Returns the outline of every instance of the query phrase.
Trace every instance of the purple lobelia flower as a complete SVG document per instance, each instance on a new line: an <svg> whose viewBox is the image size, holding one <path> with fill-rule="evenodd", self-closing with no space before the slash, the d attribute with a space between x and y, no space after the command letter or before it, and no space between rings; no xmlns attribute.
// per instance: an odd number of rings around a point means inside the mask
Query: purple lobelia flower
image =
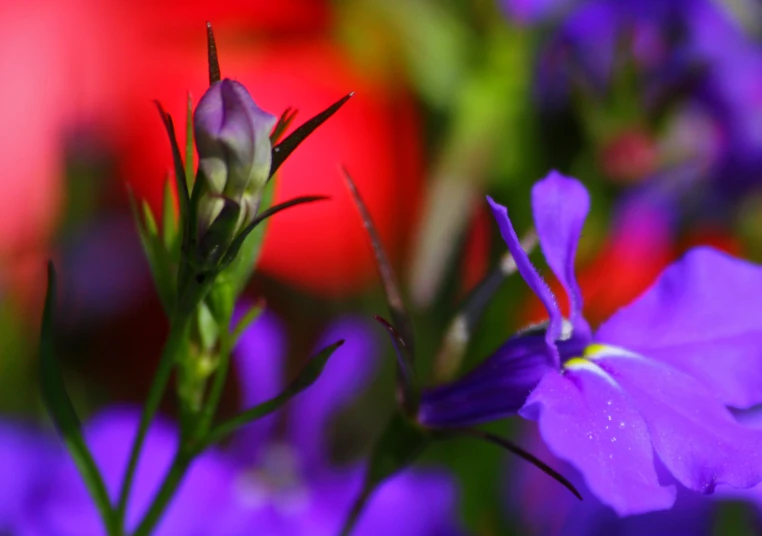
<svg viewBox="0 0 762 536"><path fill-rule="evenodd" d="M693 491L711 494L718 483L745 489L762 481L762 432L739 425L725 406L748 407L762 402L762 299L762 269L708 248L696 248L669 267L646 293L602 324L593 334L582 314L582 296L574 274L574 255L590 202L586 189L577 181L554 172L533 187L532 202L536 229L545 258L572 302L570 319L563 320L555 298L522 249L505 207L489 200L503 236L520 273L548 310L549 321L546 328L516 335L481 366L461 380L423 393L419 415L421 423L434 427L463 426L514 414L537 421L544 441L556 456L571 463L581 472L590 491L621 516L672 507L675 500L675 482ZM451 416L450 410L460 405L470 407Z"/></svg>

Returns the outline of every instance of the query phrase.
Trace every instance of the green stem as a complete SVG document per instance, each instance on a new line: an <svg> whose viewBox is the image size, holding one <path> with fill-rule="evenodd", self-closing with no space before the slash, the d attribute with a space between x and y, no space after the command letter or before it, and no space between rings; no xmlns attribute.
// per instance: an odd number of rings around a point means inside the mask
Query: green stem
<svg viewBox="0 0 762 536"><path fill-rule="evenodd" d="M199 441L208 434L212 421L217 410L229 371L232 348L236 337L224 330L218 356L219 361L209 393L208 399L202 410L201 416L197 427L192 435L192 442Z"/></svg>
<svg viewBox="0 0 762 536"><path fill-rule="evenodd" d="M123 527L129 495L143 443L149 426L158 409L169 381L174 365L187 337L187 333L190 323L190 316L182 314L178 316L171 326L169 337L166 343L143 410L137 434L133 443L125 475L120 492L116 513L116 519L118 526Z"/></svg>
<svg viewBox="0 0 762 536"><path fill-rule="evenodd" d="M174 495L184 476L188 467L193 459L193 454L187 451L181 446L178 450L168 471L147 512L139 524L132 536L148 536L160 519Z"/></svg>
<svg viewBox="0 0 762 536"><path fill-rule="evenodd" d="M356 499L341 531L341 536L350 536L360 515L364 508L373 490L366 482L360 496Z"/></svg>

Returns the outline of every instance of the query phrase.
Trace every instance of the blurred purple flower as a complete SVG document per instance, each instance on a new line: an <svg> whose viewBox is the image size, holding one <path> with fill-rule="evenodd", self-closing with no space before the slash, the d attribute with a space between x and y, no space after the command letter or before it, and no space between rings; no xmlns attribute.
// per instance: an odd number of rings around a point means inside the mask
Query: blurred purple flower
<svg viewBox="0 0 762 536"><path fill-rule="evenodd" d="M551 110L567 105L573 88L585 94L599 109L617 80L625 58L632 62L638 73L639 94L629 95L628 100L634 107L643 106L637 118L649 120L652 127L671 138L670 154L662 155L666 161L676 153L701 161L704 165L696 174L715 178L711 194L722 193L731 198L754 181L759 182L762 155L762 50L722 3L705 0L644 0L638 1L592 0L579 3L561 23L540 57L537 74L537 90L540 101ZM703 121L702 132L685 137L669 132L684 127L686 114ZM689 146L681 148L673 147L680 139ZM617 115L604 109L602 116ZM713 145L707 150L707 142Z"/></svg>
<svg viewBox="0 0 762 536"><path fill-rule="evenodd" d="M364 471L360 462L341 467L332 463L326 442L331 416L352 399L373 376L379 346L371 326L348 317L329 326L319 347L343 337L347 341L332 357L317 383L291 401L289 425L283 437L276 432L279 415L250 424L234 437L230 448L209 450L195 460L154 534L161 535L188 535L243 536L254 532L276 536L297 534L333 536L338 533L361 487ZM34 442L10 426L0 428L0 461L4 476L0 489L0 531L5 528L33 536L100 536L104 531L96 509L72 461L62 449L50 448L51 438ZM442 536L460 534L457 517L457 490L454 480L439 470L408 470L389 480L374 494L353 535ZM243 336L235 354L245 406L249 407L281 392L286 343L278 319L266 312ZM86 438L112 499L116 497L140 414L130 409L110 409L93 419L86 428ZM178 432L173 425L159 418L149 430L127 511L127 527L134 529L150 503L176 452Z"/></svg>
<svg viewBox="0 0 762 536"><path fill-rule="evenodd" d="M72 460L62 449L50 462L48 472L42 476L43 489L29 499L31 513L21 534L69 536L102 536L105 532L97 510ZM177 534L202 536L214 533L217 517L223 510L223 500L230 472L227 461L219 452L211 450L195 460L154 534L167 536ZM132 442L139 423L138 409L115 408L105 410L90 421L85 430L86 441L103 476L112 501L116 501ZM149 430L136 475L135 483L127 511L127 528L134 530L151 501L172 461L177 445L177 431L171 423L163 419L157 419ZM32 466L43 463L43 459L30 460Z"/></svg>
<svg viewBox="0 0 762 536"><path fill-rule="evenodd" d="M501 0L500 4L506 15L511 20L522 25L531 25L541 23L557 17L574 4L578 0Z"/></svg>
<svg viewBox="0 0 762 536"><path fill-rule="evenodd" d="M231 481L225 515L215 534L226 535L248 534L255 527L264 534L283 535L299 534L332 536L338 534L353 502L361 488L364 474L363 464L355 463L342 467L332 463L327 442L331 417L357 395L372 377L378 361L380 345L374 327L356 318L343 318L330 325L316 346L323 347L342 337L347 342L332 356L318 382L291 401L287 428L280 437L276 432L275 422L264 420L250 425L237 436L234 447L237 453L236 472ZM407 470L388 480L374 494L353 533L362 536L395 534L399 536L458 534L457 509L457 490L454 482L446 473L436 470ZM242 338L235 356L245 405L252 405L263 401L281 390L285 352L284 335L275 317L265 314Z"/></svg>
<svg viewBox="0 0 762 536"><path fill-rule="evenodd" d="M762 273L761 268L707 248L697 248L666 269L657 282L635 302L619 310L593 334L582 314L582 296L573 270L576 248L589 207L589 195L583 186L575 180L554 172L533 187L532 200L535 225L546 261L570 297L571 316L563 320L556 299L522 249L505 207L490 201L501 232L523 278L543 302L550 319L545 330L516 336L474 372L448 386L424 392L419 418L423 424L436 427L463 426L514 414L538 421L541 435L555 455L573 464L583 475L592 493L622 516L672 507L675 500L675 481L694 491L711 494L718 483L746 489L762 481L762 433L739 425L725 406L748 407L762 402ZM453 422L440 407L455 407L459 402L472 407ZM662 474L657 474L657 465L663 466Z"/></svg>

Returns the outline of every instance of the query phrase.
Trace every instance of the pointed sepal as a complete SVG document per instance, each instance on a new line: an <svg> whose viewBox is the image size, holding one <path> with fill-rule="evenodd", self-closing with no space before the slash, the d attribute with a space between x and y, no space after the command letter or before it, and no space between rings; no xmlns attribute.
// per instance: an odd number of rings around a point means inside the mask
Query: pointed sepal
<svg viewBox="0 0 762 536"><path fill-rule="evenodd" d="M294 130L290 135L277 145L272 148L272 156L270 172L270 177L272 177L287 158L306 138L335 113L355 94L350 93Z"/></svg>

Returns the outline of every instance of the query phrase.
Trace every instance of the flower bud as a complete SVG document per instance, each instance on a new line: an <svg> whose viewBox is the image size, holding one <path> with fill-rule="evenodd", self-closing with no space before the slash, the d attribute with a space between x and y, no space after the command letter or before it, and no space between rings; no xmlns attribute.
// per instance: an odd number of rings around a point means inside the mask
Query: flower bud
<svg viewBox="0 0 762 536"><path fill-rule="evenodd" d="M200 179L205 181L205 189L198 206L198 233L201 238L227 205L241 208L234 228L236 232L252 220L256 213L261 191L267 180L271 164L271 145L269 136L277 118L258 107L245 87L238 82L225 79L210 86L200 101L194 113L194 135L199 158Z"/></svg>

